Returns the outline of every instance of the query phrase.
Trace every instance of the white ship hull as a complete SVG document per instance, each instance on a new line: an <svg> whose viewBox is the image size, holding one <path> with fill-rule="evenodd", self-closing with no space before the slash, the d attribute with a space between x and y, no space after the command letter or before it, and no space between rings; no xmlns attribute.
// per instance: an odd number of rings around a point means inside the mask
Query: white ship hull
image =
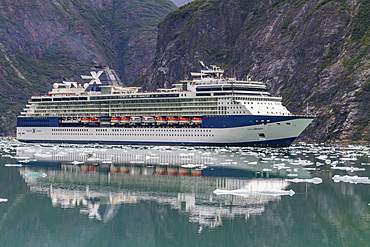
<svg viewBox="0 0 370 247"><path fill-rule="evenodd" d="M128 127L101 127L95 128L73 127L17 127L17 139L21 141L30 142L91 143L119 144L178 145L229 145L252 146L289 146L307 126L312 120L312 118L299 118L283 122L267 124L263 124L231 128L170 128L172 127L162 128Z"/></svg>

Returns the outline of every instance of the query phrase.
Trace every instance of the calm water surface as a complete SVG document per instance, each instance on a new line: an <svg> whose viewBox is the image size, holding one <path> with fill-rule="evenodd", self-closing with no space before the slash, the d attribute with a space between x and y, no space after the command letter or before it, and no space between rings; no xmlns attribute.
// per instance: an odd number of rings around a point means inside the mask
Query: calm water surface
<svg viewBox="0 0 370 247"><path fill-rule="evenodd" d="M370 246L370 166L368 146L330 146L319 144L298 144L289 148L241 148L118 146L25 144L9 139L2 139L0 143L0 246Z"/></svg>

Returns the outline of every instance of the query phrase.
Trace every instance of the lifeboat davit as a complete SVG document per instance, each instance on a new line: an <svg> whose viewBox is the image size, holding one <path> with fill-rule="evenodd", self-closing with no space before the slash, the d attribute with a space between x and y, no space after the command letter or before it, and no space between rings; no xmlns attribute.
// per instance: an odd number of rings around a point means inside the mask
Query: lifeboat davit
<svg viewBox="0 0 370 247"><path fill-rule="evenodd" d="M134 116L130 118L130 122L133 124L141 123L142 122L142 118L138 116Z"/></svg>
<svg viewBox="0 0 370 247"><path fill-rule="evenodd" d="M146 123L155 123L156 119L154 117L148 116L144 116L143 118L143 122Z"/></svg>
<svg viewBox="0 0 370 247"><path fill-rule="evenodd" d="M188 118L180 118L179 120L179 124L183 125L188 124L190 123L190 119Z"/></svg>
<svg viewBox="0 0 370 247"><path fill-rule="evenodd" d="M130 118L129 118L124 117L120 119L120 123L122 124L126 124L130 123Z"/></svg>
<svg viewBox="0 0 370 247"><path fill-rule="evenodd" d="M171 125L174 124L178 124L179 122L180 121L176 118L169 118L167 122L169 122L167 123Z"/></svg>
<svg viewBox="0 0 370 247"><path fill-rule="evenodd" d="M114 117L113 118L112 116L111 121L112 124L116 124L120 123L120 118Z"/></svg>
<svg viewBox="0 0 370 247"><path fill-rule="evenodd" d="M156 123L159 125L167 124L165 123L167 122L166 118L159 117L156 119Z"/></svg>
<svg viewBox="0 0 370 247"><path fill-rule="evenodd" d="M195 116L192 120L193 123L196 124L202 124L202 118L196 117Z"/></svg>
<svg viewBox="0 0 370 247"><path fill-rule="evenodd" d="M85 117L81 119L81 122L84 123L89 123L91 121L90 118L87 118Z"/></svg>

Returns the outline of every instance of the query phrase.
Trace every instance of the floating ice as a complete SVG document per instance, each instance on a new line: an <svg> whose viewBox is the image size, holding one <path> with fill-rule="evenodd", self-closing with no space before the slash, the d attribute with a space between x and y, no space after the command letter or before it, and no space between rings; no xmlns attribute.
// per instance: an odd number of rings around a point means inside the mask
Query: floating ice
<svg viewBox="0 0 370 247"><path fill-rule="evenodd" d="M317 170L317 168L311 168L306 167L302 168L302 170Z"/></svg>
<svg viewBox="0 0 370 247"><path fill-rule="evenodd" d="M298 174L291 173L286 175L289 177L298 177Z"/></svg>
<svg viewBox="0 0 370 247"><path fill-rule="evenodd" d="M354 157L342 157L344 158L340 158L340 160L345 161L355 161L358 159Z"/></svg>
<svg viewBox="0 0 370 247"><path fill-rule="evenodd" d="M23 165L21 164L5 164L5 167L20 167Z"/></svg>
<svg viewBox="0 0 370 247"><path fill-rule="evenodd" d="M1 198L0 197L0 202L7 202L8 200L9 199Z"/></svg>
<svg viewBox="0 0 370 247"><path fill-rule="evenodd" d="M271 190L259 191L260 194L272 196L281 196L286 195L293 196L295 193L292 189L288 191L282 190Z"/></svg>
<svg viewBox="0 0 370 247"><path fill-rule="evenodd" d="M215 193L217 195L234 195L238 196L247 197L250 195L250 191L249 188L242 188L244 189L232 190L225 190L217 189L212 193Z"/></svg>
<svg viewBox="0 0 370 247"><path fill-rule="evenodd" d="M316 161L316 166L323 166L324 164L325 163L317 162Z"/></svg>
<svg viewBox="0 0 370 247"><path fill-rule="evenodd" d="M291 182L298 183L302 182L309 183L318 184L322 183L322 179L317 177L313 177L315 178L307 179L301 179L297 178L293 179L285 179L286 181Z"/></svg>
<svg viewBox="0 0 370 247"><path fill-rule="evenodd" d="M317 157L316 158L316 159L325 160L329 157L326 155L321 155Z"/></svg>
<svg viewBox="0 0 370 247"><path fill-rule="evenodd" d="M47 174L38 172L34 172L30 173L26 173L25 176L31 178L42 178L47 176Z"/></svg>
<svg viewBox="0 0 370 247"><path fill-rule="evenodd" d="M333 167L330 169L341 170L354 172L357 171L365 171L365 168L361 168L350 166L352 167Z"/></svg>
<svg viewBox="0 0 370 247"><path fill-rule="evenodd" d="M332 179L337 183L340 182L355 183L355 184L359 183L370 184L370 179L367 177L349 176L348 175L344 176L335 175Z"/></svg>

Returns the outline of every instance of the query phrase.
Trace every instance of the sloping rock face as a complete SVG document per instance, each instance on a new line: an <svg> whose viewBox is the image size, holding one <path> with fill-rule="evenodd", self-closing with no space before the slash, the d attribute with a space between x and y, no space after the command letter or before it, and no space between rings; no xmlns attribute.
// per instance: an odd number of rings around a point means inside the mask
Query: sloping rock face
<svg viewBox="0 0 370 247"><path fill-rule="evenodd" d="M60 81L64 78L79 80L79 75L84 74L95 64L106 64L115 69L124 83L128 84L138 77L144 74L154 55L158 30L157 25L168 13L177 7L169 0L145 0L141 1L119 0L52 0L48 1L34 0L0 0L0 130L1 135L15 135L15 119L31 95L46 93L54 82Z"/></svg>
<svg viewBox="0 0 370 247"><path fill-rule="evenodd" d="M370 141L369 130L369 100L370 82L369 51L370 43L369 24L370 4L366 1L349 0L345 1L311 1L299 0L295 1L279 0L273 1L263 0L259 1L239 0L234 1L220 0L198 0L181 7L168 15L164 21L160 23L156 53L144 84L149 89L166 86L187 77L191 71L198 71L200 60L208 64L216 64L226 69L226 75L244 79L248 77L267 83L273 96L282 95L284 103L292 113L316 113L317 117L301 136L301 140L327 141L332 140L359 140Z"/></svg>

